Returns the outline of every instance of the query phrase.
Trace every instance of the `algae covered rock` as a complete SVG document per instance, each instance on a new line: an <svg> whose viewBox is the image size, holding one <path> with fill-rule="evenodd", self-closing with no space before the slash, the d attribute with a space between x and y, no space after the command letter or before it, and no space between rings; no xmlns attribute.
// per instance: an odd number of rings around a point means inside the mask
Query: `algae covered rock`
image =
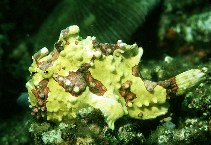
<svg viewBox="0 0 211 145"><path fill-rule="evenodd" d="M163 124L163 126L159 126L150 136L147 144L156 144L161 145L166 144L173 145L180 144L184 145L195 144L193 145L200 144L206 145L210 144L209 133L209 125L208 121L203 120L199 119L191 118L187 118L189 119L184 120L184 124L178 128L171 128L167 123ZM173 123L168 123L168 124L172 124Z"/></svg>
<svg viewBox="0 0 211 145"><path fill-rule="evenodd" d="M28 68L31 74L31 78L26 85L29 95L30 108L32 108L32 114L38 118L43 118L50 121L57 122L67 122L75 119L79 110L86 107L90 106L101 111L109 128L114 129L114 122L126 114L132 118L147 120L145 119L152 119L167 113L169 104L166 100L174 96L183 94L189 88L195 85L205 78L206 69L192 69L168 80L157 82L153 82L144 79L139 75L140 65L140 60L143 53L143 49L135 44L131 45L128 45L120 40L115 44L101 43L97 41L95 37L88 36L88 37L84 39L79 36L79 26L73 25L61 31L61 32L58 42L54 45L54 49L50 54L46 47L43 48L32 57L33 61L32 65Z"/></svg>

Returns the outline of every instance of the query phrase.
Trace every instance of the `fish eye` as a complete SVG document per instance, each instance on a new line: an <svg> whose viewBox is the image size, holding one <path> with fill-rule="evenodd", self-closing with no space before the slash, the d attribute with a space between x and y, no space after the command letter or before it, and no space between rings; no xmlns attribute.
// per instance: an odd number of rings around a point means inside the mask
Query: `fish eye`
<svg viewBox="0 0 211 145"><path fill-rule="evenodd" d="M38 72L32 72L31 75L33 76Z"/></svg>

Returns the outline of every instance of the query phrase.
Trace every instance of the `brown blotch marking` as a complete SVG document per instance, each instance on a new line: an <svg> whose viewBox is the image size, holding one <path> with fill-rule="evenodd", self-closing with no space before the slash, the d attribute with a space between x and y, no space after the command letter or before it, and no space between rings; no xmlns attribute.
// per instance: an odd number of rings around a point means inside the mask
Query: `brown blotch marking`
<svg viewBox="0 0 211 145"><path fill-rule="evenodd" d="M97 95L103 95L107 90L105 86L99 81L93 78L93 77L89 71L87 70L90 68L90 64L86 63L85 63L75 72L69 72L69 75L65 77L63 76L59 76L58 74L54 74L53 77L54 80L59 83L59 85L63 87L67 93L68 92L72 94L70 95L76 96L76 97L83 93L84 92L86 88L86 86L88 86L91 92ZM79 87L80 92L76 93L73 91L74 87ZM67 85L66 86L65 81L69 81L70 83Z"/></svg>
<svg viewBox="0 0 211 145"><path fill-rule="evenodd" d="M60 86L62 86L65 90L65 91L70 93L70 94L74 96L78 96L84 91L85 91L87 84L83 74L81 72L77 71L78 72L69 72L69 75L65 77L57 75L54 75L53 78L56 82L58 82ZM77 93L73 91L74 87L78 87L79 88L79 92ZM65 82L69 82L71 83L67 85Z"/></svg>
<svg viewBox="0 0 211 145"><path fill-rule="evenodd" d="M63 49L64 51L64 47L62 45L63 41L60 40L54 44L54 48L58 50L57 51L60 53Z"/></svg>
<svg viewBox="0 0 211 145"><path fill-rule="evenodd" d="M130 87L132 84L132 82L128 80L124 83L123 83L119 91L120 95L125 99L126 103L126 105L125 103L126 107L128 107L128 103L131 102L132 102L132 100L136 98L136 95L130 91Z"/></svg>
<svg viewBox="0 0 211 145"><path fill-rule="evenodd" d="M36 64L38 63L38 59L39 59L41 55L41 51L39 51L33 55L34 60L35 58Z"/></svg>
<svg viewBox="0 0 211 145"><path fill-rule="evenodd" d="M88 63L83 63L85 64L82 64L80 68L79 67L78 72L80 72L84 74L85 75L88 71L88 69L92 66ZM92 59L91 61L93 61Z"/></svg>
<svg viewBox="0 0 211 145"><path fill-rule="evenodd" d="M158 85L156 84L158 83L154 82L148 80L144 80L144 84L146 89L148 90L146 91L153 92L154 90L154 88Z"/></svg>
<svg viewBox="0 0 211 145"><path fill-rule="evenodd" d="M48 86L47 87L48 83L48 80L46 79L44 79L41 81L40 82L38 85L40 87L36 89L39 96L39 100L40 99L43 101L43 106L46 106L48 94L50 92ZM40 98L40 93L41 94L44 93L44 98Z"/></svg>
<svg viewBox="0 0 211 145"><path fill-rule="evenodd" d="M34 87L36 88L31 90L35 97L36 97L37 105L32 107L32 113L31 113L32 115L37 117L37 119L42 118L40 117L45 117L46 115L46 110L47 110L46 106L49 90L48 85L47 87L48 83L48 80L46 79L42 79L44 80L40 81L38 85ZM41 96L42 94L42 98ZM44 94L44 98L43 96Z"/></svg>
<svg viewBox="0 0 211 145"><path fill-rule="evenodd" d="M34 95L38 100L39 96L39 94L38 96L36 89L33 89L31 90Z"/></svg>
<svg viewBox="0 0 211 145"><path fill-rule="evenodd" d="M107 90L105 86L99 81L93 78L93 77L90 72L87 72L86 75L86 81L88 85L91 92L99 96L105 95L104 94Z"/></svg>
<svg viewBox="0 0 211 145"><path fill-rule="evenodd" d="M78 70L79 72L83 73L88 86L89 86L90 91L95 94L99 96L101 95L105 95L104 94L107 90L105 86L99 81L93 78L93 77L89 71L87 70L92 66L88 63L86 63L82 65ZM92 59L91 61L93 61Z"/></svg>
<svg viewBox="0 0 211 145"><path fill-rule="evenodd" d="M45 98L42 99L47 99L48 94L49 92L49 88L47 87L48 81L49 80L43 79L43 80L39 82L38 86L35 87L35 89L32 89L32 92L37 99L40 99L40 94L43 93L44 93Z"/></svg>
<svg viewBox="0 0 211 145"><path fill-rule="evenodd" d="M79 87L79 90L81 90L77 93L76 94L73 90L72 93L73 95L77 96L83 92L84 91L85 91L87 84L85 80L84 75L80 72L76 71L78 72L69 72L69 75L65 78L69 80L70 80L71 84L73 84L73 88L75 87Z"/></svg>
<svg viewBox="0 0 211 145"><path fill-rule="evenodd" d="M64 39L68 37L69 35L69 28L65 28L67 29L63 29L61 32L63 36L62 38Z"/></svg>
<svg viewBox="0 0 211 145"><path fill-rule="evenodd" d="M176 95L178 88L178 87L176 83L176 78L174 77L168 80L158 82L157 84L165 88L167 93L168 98L170 96L176 96Z"/></svg>
<svg viewBox="0 0 211 145"><path fill-rule="evenodd" d="M40 62L36 61L36 62L38 66L41 70L45 70L51 66L52 66L54 61L58 59L59 55L59 51L58 53L57 49L53 49L55 50L51 52L50 55L52 55L52 58L45 61Z"/></svg>
<svg viewBox="0 0 211 145"><path fill-rule="evenodd" d="M134 65L136 66L132 67L132 75L136 77L140 77L139 68L140 68L139 65Z"/></svg>
<svg viewBox="0 0 211 145"><path fill-rule="evenodd" d="M110 55L112 55L115 50L121 48L116 44L112 44L104 43L100 43L95 40L92 41L92 42L94 49L99 50L101 50L102 53L107 56Z"/></svg>
<svg viewBox="0 0 211 145"><path fill-rule="evenodd" d="M60 86L64 86L64 81L65 77L61 76L59 76L56 72L54 75L53 73L53 78Z"/></svg>

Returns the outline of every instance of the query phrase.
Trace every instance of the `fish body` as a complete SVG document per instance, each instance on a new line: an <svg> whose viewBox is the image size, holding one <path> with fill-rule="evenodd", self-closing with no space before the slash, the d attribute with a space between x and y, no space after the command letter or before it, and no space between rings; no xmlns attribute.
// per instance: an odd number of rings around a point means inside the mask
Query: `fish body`
<svg viewBox="0 0 211 145"><path fill-rule="evenodd" d="M88 37L84 39L79 36L79 26L73 25L61 31L61 33L58 41L55 45L53 51L49 53L46 47L43 48L32 57L33 61L32 65L28 68L31 74L31 78L26 84L29 95L30 108L32 109L32 114L38 118L44 118L50 121L58 122L70 120L76 118L78 110L85 107L90 106L100 110L105 118L105 120L110 128L114 129L114 122L118 119L125 115L127 115L132 118L141 119L152 119L167 113L169 106L167 100L169 97L183 94L187 89L195 85L205 78L205 71L197 69L190 70L168 80L159 82L152 82L144 79L139 75L141 57L143 53L143 49L135 44L131 45L128 45L120 40L115 44L101 43L97 41L95 37L88 36Z"/></svg>

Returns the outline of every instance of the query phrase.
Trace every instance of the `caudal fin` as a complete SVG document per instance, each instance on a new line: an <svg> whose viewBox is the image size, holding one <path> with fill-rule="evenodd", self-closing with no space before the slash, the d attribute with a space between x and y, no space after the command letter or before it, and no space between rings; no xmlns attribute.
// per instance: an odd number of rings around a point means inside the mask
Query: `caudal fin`
<svg viewBox="0 0 211 145"><path fill-rule="evenodd" d="M200 82L206 78L206 76L207 68L203 68L201 69L191 69L180 74L170 79L163 81L158 82L158 85L162 86L167 89L167 93L169 96L176 95L176 96L184 94L188 90L193 87L200 83Z"/></svg>

